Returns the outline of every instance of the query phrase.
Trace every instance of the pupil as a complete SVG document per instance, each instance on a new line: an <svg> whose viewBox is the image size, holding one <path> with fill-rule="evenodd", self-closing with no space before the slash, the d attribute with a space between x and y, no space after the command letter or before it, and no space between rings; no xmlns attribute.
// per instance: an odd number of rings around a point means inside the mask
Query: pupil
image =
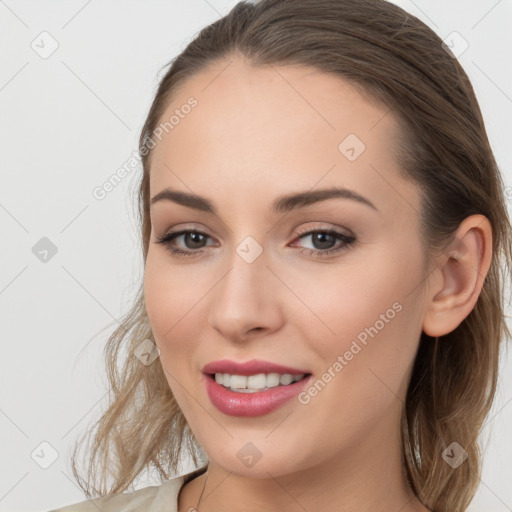
<svg viewBox="0 0 512 512"><path fill-rule="evenodd" d="M188 237L189 240L192 239L192 247L190 248L196 248L198 247L194 246L194 243L199 243L199 247L203 240L199 240L204 236L202 234L198 233L190 233L186 234L186 238Z"/></svg>
<svg viewBox="0 0 512 512"><path fill-rule="evenodd" d="M328 233L323 233L319 232L314 235L313 234L313 239L315 246L317 241L320 242L320 247L316 248L323 249L327 249L331 247L331 246L333 235ZM326 237L328 239L327 246L322 246L324 245L321 245L326 243L325 241Z"/></svg>

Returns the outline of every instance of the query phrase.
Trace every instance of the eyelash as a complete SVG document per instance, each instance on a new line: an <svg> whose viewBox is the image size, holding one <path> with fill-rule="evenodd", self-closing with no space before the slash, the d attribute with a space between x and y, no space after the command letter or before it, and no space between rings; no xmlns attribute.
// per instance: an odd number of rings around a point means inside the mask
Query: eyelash
<svg viewBox="0 0 512 512"><path fill-rule="evenodd" d="M355 243L356 239L354 236L350 236L331 229L325 229L316 228L298 232L298 238L303 238L310 235L318 233L333 235L343 242L342 246L335 249L330 249L322 250L305 248L300 252L309 251L309 255L324 257L347 250ZM172 244L176 238L182 235L192 233L208 236L207 234L197 230L183 230L172 233L166 233L157 238L156 243L162 245L174 255L180 257L180 256L193 258L202 254L205 249L189 250L185 250L176 248Z"/></svg>

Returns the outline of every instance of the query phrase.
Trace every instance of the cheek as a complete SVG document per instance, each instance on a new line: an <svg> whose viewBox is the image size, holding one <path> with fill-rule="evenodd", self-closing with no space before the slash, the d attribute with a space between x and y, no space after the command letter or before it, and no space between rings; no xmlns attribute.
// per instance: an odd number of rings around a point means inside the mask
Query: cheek
<svg viewBox="0 0 512 512"><path fill-rule="evenodd" d="M325 367L321 372L334 365L341 355L344 359L343 372L338 365L340 375L344 373L346 378L366 386L370 377L376 379L368 369L373 369L377 375L382 374L392 388L398 388L414 356L421 330L421 304L413 290L419 291L423 273L421 257L411 250L406 256L390 245L377 253L372 254L372 262L366 261L362 265L332 267L326 272L316 273L313 282L311 276L304 275L296 281L297 289L308 290L304 300L308 308L301 307L301 331L305 340L315 340L311 347Z"/></svg>
<svg viewBox="0 0 512 512"><path fill-rule="evenodd" d="M165 261L165 257L152 254L149 250L144 275L144 295L147 314L156 343L160 350L160 358L165 369L178 375L189 371L188 365L199 336L200 324L197 320L198 314L202 307L200 299L207 293L209 283L194 281L194 276L182 268L178 270Z"/></svg>
<svg viewBox="0 0 512 512"><path fill-rule="evenodd" d="M340 293L340 287L323 288L337 301L326 300L324 295L318 293L309 297L318 307L318 314L322 322L315 318L314 325L305 321L302 325L310 331L304 333L305 339L316 341L309 346L316 354L315 360L323 362L323 367L317 369L317 379L301 398L307 413L308 430L312 436L326 437L326 430L340 446L348 446L357 441L360 436L368 435L381 419L398 412L404 400L409 373L421 331L421 325L418 304L405 295L411 288L399 285L403 282L391 273L382 273L388 277L376 280L378 276L365 276L360 279L346 279L342 289L348 293ZM326 441L326 450L330 447L333 441Z"/></svg>
<svg viewBox="0 0 512 512"><path fill-rule="evenodd" d="M320 350L327 352L343 348L345 344L377 322L388 312L387 317L394 319L404 299L404 287L399 279L400 271L392 266L387 267L381 262L372 269L349 266L330 267L328 273L324 271L315 273L296 275L294 279L294 287L303 293L298 294L303 300L303 304L293 301L297 320L305 330L304 339L315 340Z"/></svg>
<svg viewBox="0 0 512 512"><path fill-rule="evenodd" d="M192 272L185 267L179 267L171 263L166 256L159 251L150 249L148 253L144 274L144 293L146 308L152 329L156 337L164 341L173 337L176 330L181 327L182 322L186 320L187 314L193 314L193 307L207 291L207 284L194 279Z"/></svg>
<svg viewBox="0 0 512 512"><path fill-rule="evenodd" d="M151 249L148 254L144 276L144 291L146 310L153 335L160 352L159 362L163 370L170 389L188 422L194 424L194 418L189 416L194 407L190 397L190 392L194 387L191 382L192 377L197 374L197 368L193 367L194 355L200 335L199 331L201 327L197 320L202 304L199 300L204 293L201 288L186 271L173 268L165 258L158 255L151 254Z"/></svg>

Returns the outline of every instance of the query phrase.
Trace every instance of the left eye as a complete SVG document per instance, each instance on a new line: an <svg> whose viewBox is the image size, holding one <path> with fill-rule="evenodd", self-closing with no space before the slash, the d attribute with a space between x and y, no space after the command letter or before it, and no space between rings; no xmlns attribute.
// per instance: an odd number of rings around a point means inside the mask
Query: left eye
<svg viewBox="0 0 512 512"><path fill-rule="evenodd" d="M156 243L164 245L172 254L193 257L201 254L204 250L204 242L210 237L206 234L202 232L193 230L185 230L173 233L167 233L157 238ZM339 232L334 230L322 229L324 230L316 229L300 234L297 239L302 239L308 237L312 237L314 248L303 248L301 252L305 250L314 255L322 256L338 252L347 249L355 242L356 238ZM185 250L176 246L176 241L182 237L185 244ZM340 246L336 248L332 248L333 245L338 239Z"/></svg>
<svg viewBox="0 0 512 512"><path fill-rule="evenodd" d="M324 251L328 252L332 250L332 244L338 240L344 243L345 246L351 244L355 240L354 237L351 237L333 230L316 230L314 231L310 231L298 237L301 239L311 237L312 243L317 246L313 249L315 250Z"/></svg>

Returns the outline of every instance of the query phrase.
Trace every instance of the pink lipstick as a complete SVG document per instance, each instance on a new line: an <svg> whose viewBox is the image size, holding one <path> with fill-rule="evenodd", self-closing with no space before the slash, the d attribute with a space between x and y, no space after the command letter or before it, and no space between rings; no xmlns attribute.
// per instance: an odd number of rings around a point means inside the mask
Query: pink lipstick
<svg viewBox="0 0 512 512"><path fill-rule="evenodd" d="M252 417L267 414L277 409L297 395L308 385L312 378L312 374L308 370L295 368L260 360L253 360L239 363L231 360L222 360L210 363L204 366L202 371L205 377L206 392L213 405L223 413L234 416ZM244 391L249 381L242 376L248 377L253 376L260 382L272 382L271 387L265 387L258 391L253 389ZM235 391L226 386L226 381L231 382L231 376L236 376L237 381L243 384ZM220 382L215 381L215 373L217 378Z"/></svg>

